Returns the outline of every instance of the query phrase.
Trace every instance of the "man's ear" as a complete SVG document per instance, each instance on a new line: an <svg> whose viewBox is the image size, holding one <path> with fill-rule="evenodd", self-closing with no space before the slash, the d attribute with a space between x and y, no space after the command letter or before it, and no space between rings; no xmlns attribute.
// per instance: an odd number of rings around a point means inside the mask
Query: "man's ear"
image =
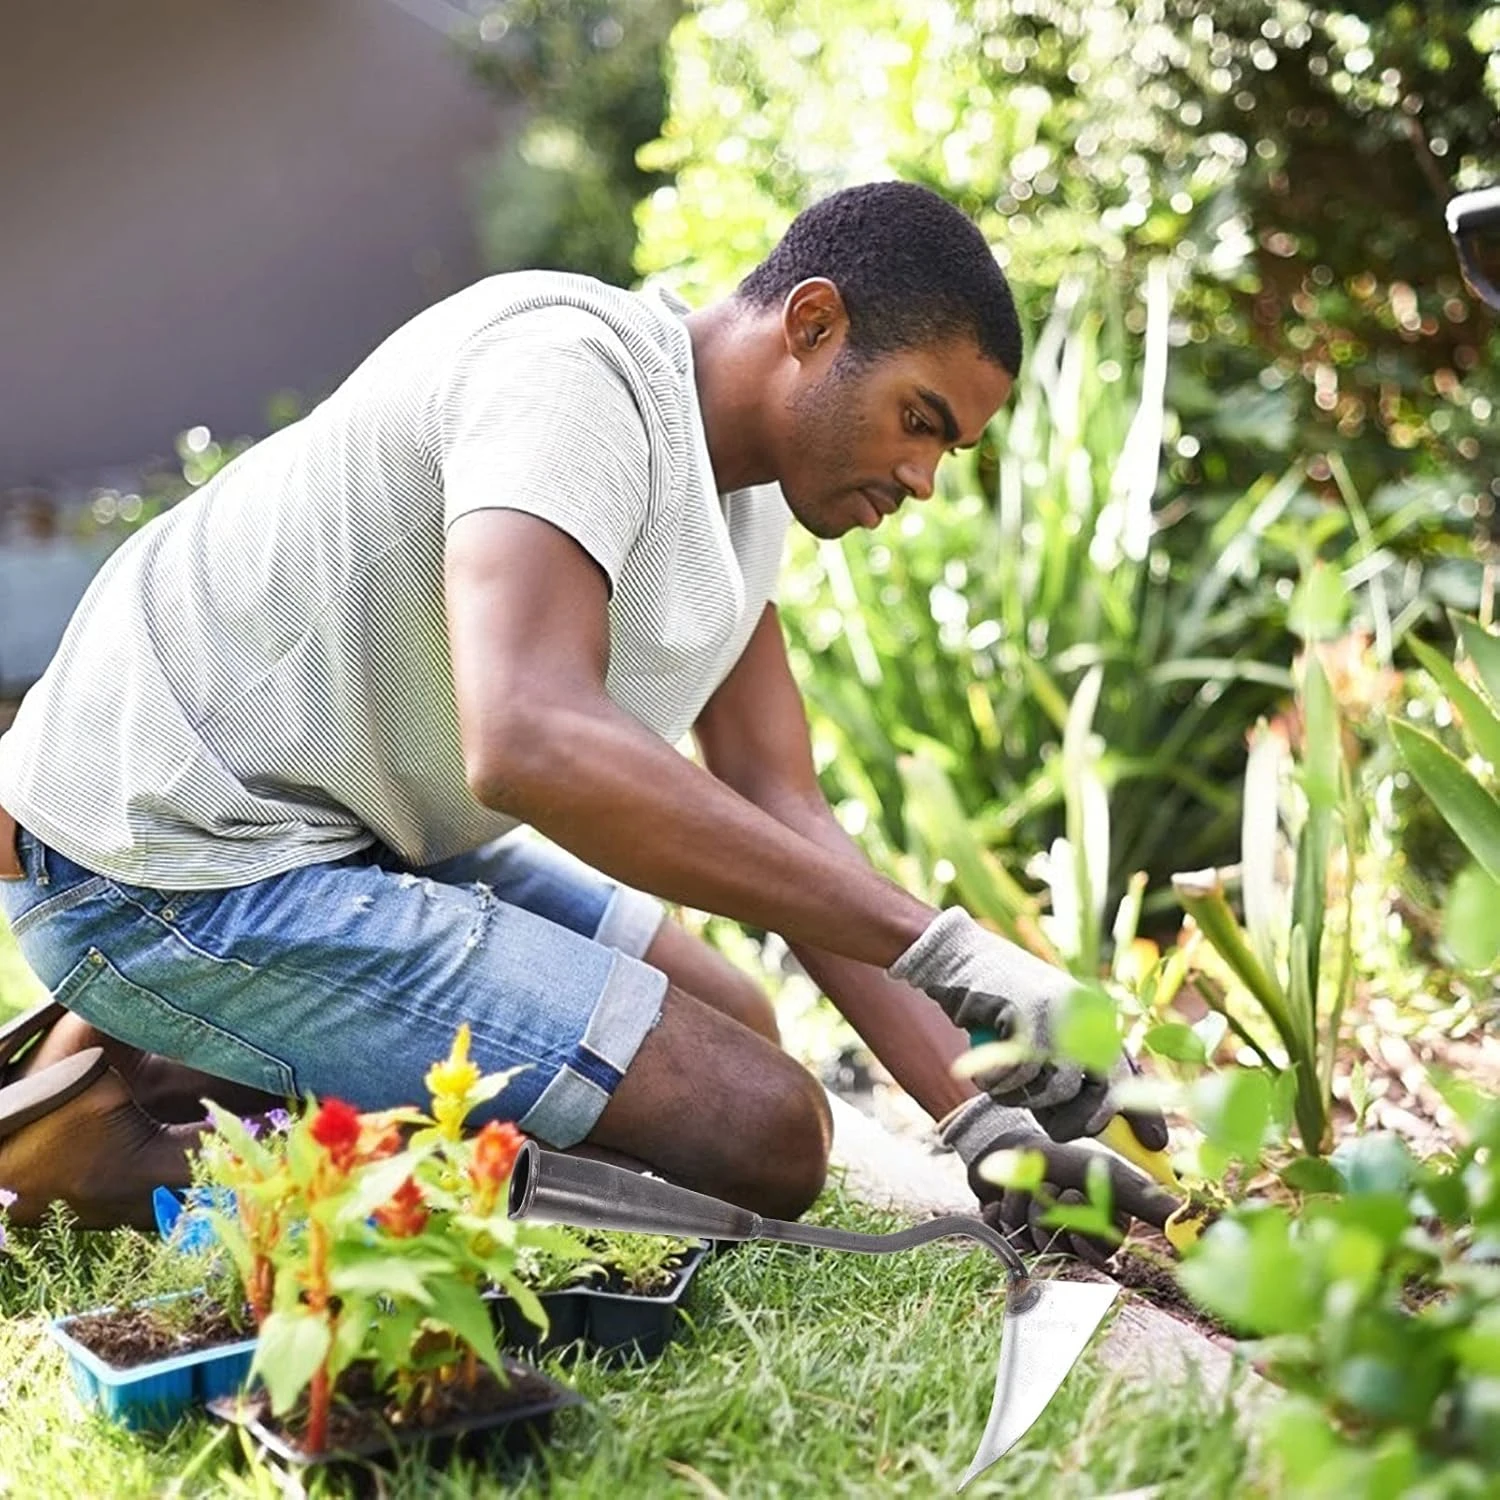
<svg viewBox="0 0 1500 1500"><path fill-rule="evenodd" d="M847 333L848 318L842 295L834 282L822 277L807 279L797 284L787 295L783 310L783 336L788 353L800 362L836 354Z"/></svg>

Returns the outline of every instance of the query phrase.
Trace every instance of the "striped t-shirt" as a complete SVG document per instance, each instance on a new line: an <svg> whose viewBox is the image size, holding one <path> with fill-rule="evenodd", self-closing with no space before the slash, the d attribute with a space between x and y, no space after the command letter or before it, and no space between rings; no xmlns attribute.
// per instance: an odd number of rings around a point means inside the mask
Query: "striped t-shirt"
<svg viewBox="0 0 1500 1500"><path fill-rule="evenodd" d="M628 293L576 275L529 272L490 277L427 309L390 336L310 415L252 447L190 498L149 524L111 556L80 604L54 659L0 742L0 803L34 834L80 864L129 883L181 890L233 886L357 851L377 838L416 867L474 848L515 825L474 798L465 779L445 622L442 555L446 528L469 510L506 507L538 515L577 539L611 579L609 696L655 734L677 742L739 656L773 591L790 514L775 484L719 495L711 472L681 307L658 292Z"/></svg>

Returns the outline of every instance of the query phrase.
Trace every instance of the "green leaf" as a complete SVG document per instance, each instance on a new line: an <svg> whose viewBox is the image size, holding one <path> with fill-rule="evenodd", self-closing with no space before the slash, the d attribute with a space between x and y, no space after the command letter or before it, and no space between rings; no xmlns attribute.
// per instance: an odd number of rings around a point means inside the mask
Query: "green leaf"
<svg viewBox="0 0 1500 1500"><path fill-rule="evenodd" d="M1482 627L1476 618L1449 614L1465 654L1474 664L1491 702L1500 707L1500 637Z"/></svg>
<svg viewBox="0 0 1500 1500"><path fill-rule="evenodd" d="M1337 808L1340 798L1342 758L1341 733L1338 712L1326 673L1316 653L1309 653L1305 663L1300 697L1304 720L1304 746L1299 778L1311 806L1327 810Z"/></svg>
<svg viewBox="0 0 1500 1500"><path fill-rule="evenodd" d="M1252 950L1265 973L1274 973L1276 964L1274 935L1281 903L1276 873L1276 860L1279 826L1279 791L1282 767L1288 755L1284 739L1261 719L1252 733L1245 777L1241 832L1242 869L1241 888L1246 927Z"/></svg>
<svg viewBox="0 0 1500 1500"><path fill-rule="evenodd" d="M1387 1132L1371 1132L1346 1138L1333 1152L1330 1159L1343 1176L1348 1192L1355 1196L1370 1194L1400 1194L1410 1187L1417 1167L1408 1149L1399 1137Z"/></svg>
<svg viewBox="0 0 1500 1500"><path fill-rule="evenodd" d="M1264 1070L1256 1068L1210 1075L1197 1081L1191 1090L1189 1114L1202 1130L1206 1139L1231 1156L1249 1164L1257 1161L1270 1116L1272 1084Z"/></svg>
<svg viewBox="0 0 1500 1500"><path fill-rule="evenodd" d="M1337 1168L1324 1158L1309 1156L1300 1156L1277 1174L1285 1184L1300 1192L1310 1194L1338 1194L1344 1192L1345 1182Z"/></svg>
<svg viewBox="0 0 1500 1500"><path fill-rule="evenodd" d="M1295 1048L1297 1037L1285 995L1277 981L1264 969L1251 949L1228 904L1215 870L1174 873L1172 880L1174 893L1183 907L1194 919L1206 937L1265 1011L1289 1052Z"/></svg>
<svg viewBox="0 0 1500 1500"><path fill-rule="evenodd" d="M1142 1044L1146 1050L1158 1056L1186 1064L1206 1064L1208 1056L1203 1042L1191 1026L1179 1023L1163 1023L1152 1027L1145 1033Z"/></svg>
<svg viewBox="0 0 1500 1500"><path fill-rule="evenodd" d="M441 1260L430 1257L419 1258L381 1250L363 1254L350 1253L359 1248L346 1246L340 1249L336 1263L330 1268L330 1288L341 1295L362 1292L373 1295L403 1296L423 1306L429 1302L428 1278L446 1268Z"/></svg>
<svg viewBox="0 0 1500 1500"><path fill-rule="evenodd" d="M1343 633L1349 614L1348 591L1340 571L1321 561L1316 561L1299 582L1288 609L1288 627L1307 643L1334 639Z"/></svg>
<svg viewBox="0 0 1500 1500"><path fill-rule="evenodd" d="M1459 673L1441 654L1425 643L1412 637L1408 643L1413 653L1457 709L1470 744L1484 760L1500 773L1500 714L1460 677Z"/></svg>
<svg viewBox="0 0 1500 1500"><path fill-rule="evenodd" d="M1040 1218L1042 1227L1069 1230L1104 1240L1110 1244L1118 1244L1123 1239L1119 1229L1107 1212L1092 1204L1058 1204L1048 1209Z"/></svg>
<svg viewBox="0 0 1500 1500"><path fill-rule="evenodd" d="M417 1154L403 1152L391 1157L378 1160L357 1169L352 1190L339 1206L337 1217L343 1223L365 1219L393 1196L411 1174L418 1160Z"/></svg>
<svg viewBox="0 0 1500 1500"><path fill-rule="evenodd" d="M289 1411L322 1364L330 1349L330 1329L324 1320L304 1311L275 1311L268 1316L259 1331L252 1373L261 1377L270 1395L273 1413L282 1415Z"/></svg>
<svg viewBox="0 0 1500 1500"><path fill-rule="evenodd" d="M1500 882L1477 864L1468 866L1453 880L1444 906L1443 919L1443 937L1461 966L1472 972L1486 971L1500 962Z"/></svg>
<svg viewBox="0 0 1500 1500"><path fill-rule="evenodd" d="M1041 1151L1028 1149L1020 1150L1005 1149L994 1151L981 1158L977 1166L978 1175L986 1181L1000 1187L1031 1193L1045 1181L1046 1159Z"/></svg>
<svg viewBox="0 0 1500 1500"><path fill-rule="evenodd" d="M1107 1074L1118 1060L1122 1048L1115 1004L1103 990L1091 985L1079 985L1068 991L1053 1009L1054 1043L1058 1052L1089 1070L1102 1074Z"/></svg>
<svg viewBox="0 0 1500 1500"><path fill-rule="evenodd" d="M545 1335L550 1329L550 1320L544 1306L533 1289L508 1270L500 1270L495 1273L495 1281L515 1302L522 1315Z"/></svg>
<svg viewBox="0 0 1500 1500"><path fill-rule="evenodd" d="M1480 783L1467 768L1432 736L1394 720L1390 729L1402 758L1424 790L1464 844L1492 877L1500 881L1500 799Z"/></svg>
<svg viewBox="0 0 1500 1500"><path fill-rule="evenodd" d="M453 1332L459 1339L472 1348L482 1361L499 1375L501 1370L490 1310L475 1288L455 1279L443 1278L431 1287L431 1303L426 1320L439 1323Z"/></svg>
<svg viewBox="0 0 1500 1500"><path fill-rule="evenodd" d="M1320 1309L1320 1277L1315 1251L1303 1241L1293 1239L1286 1211L1274 1207L1236 1213L1215 1222L1179 1269L1179 1280L1197 1303L1235 1327L1254 1334L1304 1333L1316 1324Z"/></svg>
<svg viewBox="0 0 1500 1500"><path fill-rule="evenodd" d="M955 867L956 883L970 912L1014 935L1018 919L1033 912L1035 903L995 860L986 858L986 852L974 835L949 778L933 758L924 754L902 757L897 765L906 797L906 815L912 831L934 856L947 858Z"/></svg>

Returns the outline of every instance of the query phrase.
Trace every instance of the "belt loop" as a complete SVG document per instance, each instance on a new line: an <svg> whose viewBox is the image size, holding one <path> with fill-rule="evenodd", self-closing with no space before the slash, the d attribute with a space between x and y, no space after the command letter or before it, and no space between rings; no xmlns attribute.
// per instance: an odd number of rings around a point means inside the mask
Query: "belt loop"
<svg viewBox="0 0 1500 1500"><path fill-rule="evenodd" d="M31 848L35 870L33 878L38 886L45 887L50 886L50 878L46 864L46 851L42 841L33 834L27 834Z"/></svg>

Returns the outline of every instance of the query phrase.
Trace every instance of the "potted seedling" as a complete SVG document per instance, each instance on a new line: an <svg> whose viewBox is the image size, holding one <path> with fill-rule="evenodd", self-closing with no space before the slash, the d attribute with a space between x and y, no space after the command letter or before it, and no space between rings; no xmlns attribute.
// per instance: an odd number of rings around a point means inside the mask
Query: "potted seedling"
<svg viewBox="0 0 1500 1500"><path fill-rule="evenodd" d="M515 1278L536 1295L548 1320L545 1329L526 1316L513 1296L493 1288L488 1295L504 1348L535 1358L587 1339L587 1305L583 1285L594 1273L603 1274L603 1266L596 1260L581 1261L570 1255L558 1255L546 1249L527 1247L518 1252L514 1269Z"/></svg>
<svg viewBox="0 0 1500 1500"><path fill-rule="evenodd" d="M128 1284L109 1305L53 1320L49 1331L65 1352L74 1385L84 1402L134 1429L170 1426L191 1408L238 1389L249 1372L255 1348L254 1321L236 1268L212 1251L187 1254L143 1238Z"/></svg>
<svg viewBox="0 0 1500 1500"><path fill-rule="evenodd" d="M708 1251L696 1241L668 1236L598 1231L587 1237L591 1253L604 1270L590 1279L587 1291L587 1344L599 1352L626 1354L637 1353L649 1359L659 1356L676 1329L680 1307L692 1279Z"/></svg>
<svg viewBox="0 0 1500 1500"><path fill-rule="evenodd" d="M565 1230L513 1221L505 1210L510 1171L524 1138L514 1125L492 1121L470 1138L461 1129L467 1114L502 1088L509 1074L483 1076L467 1056L469 1036L464 1026L448 1059L428 1071L432 1114L407 1109L367 1115L336 1099L314 1100L282 1136L256 1138L232 1115L216 1109L204 1150L212 1182L233 1194L233 1210L208 1209L215 1231L239 1270L259 1332L253 1369L263 1388L238 1402L215 1402L216 1413L247 1425L265 1445L295 1465L386 1456L413 1441L430 1440L439 1450L500 1442L512 1449L546 1427L554 1410L578 1398L499 1350L481 1289L495 1283L514 1298L523 1315L544 1328L547 1317L535 1294L515 1277L516 1257L528 1248L583 1260L585 1248Z"/></svg>

